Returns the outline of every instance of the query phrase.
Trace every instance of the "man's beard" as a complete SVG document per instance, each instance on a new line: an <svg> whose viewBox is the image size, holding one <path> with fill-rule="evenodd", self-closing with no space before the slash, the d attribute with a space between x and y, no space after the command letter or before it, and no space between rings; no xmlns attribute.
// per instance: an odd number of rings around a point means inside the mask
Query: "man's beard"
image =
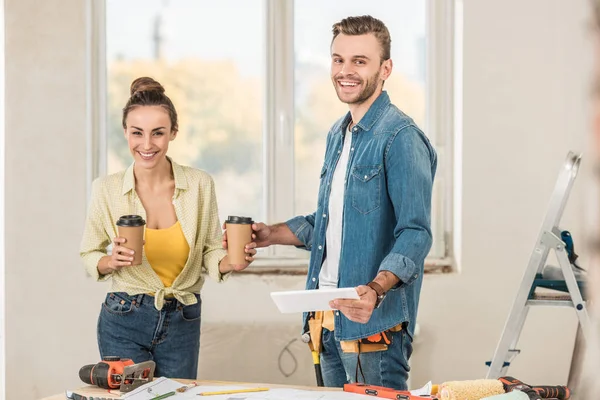
<svg viewBox="0 0 600 400"><path fill-rule="evenodd" d="M338 77L334 78L334 86L339 99L341 102L351 105L356 105L364 103L367 100L374 94L377 89L380 75L379 71L369 79L366 80L366 84L363 90L357 94L355 98L348 100L344 100L341 93L341 89L338 84L338 80L343 79ZM362 85L365 81L359 78L358 84ZM355 80L357 79L347 78L350 80Z"/></svg>

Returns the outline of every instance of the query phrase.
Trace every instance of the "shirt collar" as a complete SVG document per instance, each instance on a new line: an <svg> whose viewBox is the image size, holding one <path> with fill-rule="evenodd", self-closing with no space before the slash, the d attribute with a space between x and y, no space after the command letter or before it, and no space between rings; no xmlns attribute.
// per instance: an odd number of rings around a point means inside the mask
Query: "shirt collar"
<svg viewBox="0 0 600 400"><path fill-rule="evenodd" d="M390 103L390 100L387 91L383 91L372 104L367 112L363 117L356 125L362 129L367 131L371 129L387 108Z"/></svg>
<svg viewBox="0 0 600 400"><path fill-rule="evenodd" d="M375 100L367 112L363 117L356 125L365 131L369 131L381 116L387 108L390 103L389 94L388 96L387 91L383 91ZM342 124L341 123L342 132L345 132L351 120L351 115L349 111L344 118Z"/></svg>
<svg viewBox="0 0 600 400"><path fill-rule="evenodd" d="M178 189L184 190L188 188L188 184L182 166L176 163L169 157L167 157L168 161L170 162L175 182L175 188ZM123 181L122 190L122 195L126 194L135 189L134 167L135 162L129 166L125 172Z"/></svg>

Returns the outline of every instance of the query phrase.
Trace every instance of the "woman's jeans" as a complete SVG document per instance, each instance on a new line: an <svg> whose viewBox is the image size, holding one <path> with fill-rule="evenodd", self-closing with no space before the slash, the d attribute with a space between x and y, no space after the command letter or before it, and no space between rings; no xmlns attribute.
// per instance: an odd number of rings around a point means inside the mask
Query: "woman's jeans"
<svg viewBox="0 0 600 400"><path fill-rule="evenodd" d="M130 296L123 292L107 293L105 301L102 305L97 328L98 343L101 357L114 356L131 359L136 363L152 360L156 363L155 375L169 378L196 379L197 373L200 342L200 328L201 306L200 296L196 295L198 302L187 307L174 298L166 299L162 310L157 310L154 306L154 296L143 294Z"/></svg>

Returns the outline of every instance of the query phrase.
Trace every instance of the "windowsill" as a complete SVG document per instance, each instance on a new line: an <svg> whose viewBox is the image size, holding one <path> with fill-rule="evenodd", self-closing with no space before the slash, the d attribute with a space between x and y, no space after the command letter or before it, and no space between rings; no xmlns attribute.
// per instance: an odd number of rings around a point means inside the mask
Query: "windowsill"
<svg viewBox="0 0 600 400"><path fill-rule="evenodd" d="M252 263L248 268L242 271L236 272L236 275L242 274L251 275L288 275L303 276L307 275L309 259L297 258L259 258ZM441 274L452 273L454 270L451 258L426 258L424 269L425 274Z"/></svg>
<svg viewBox="0 0 600 400"><path fill-rule="evenodd" d="M246 269L235 274L262 275L307 275L308 267L309 260L301 258L270 258L265 257L257 259Z"/></svg>

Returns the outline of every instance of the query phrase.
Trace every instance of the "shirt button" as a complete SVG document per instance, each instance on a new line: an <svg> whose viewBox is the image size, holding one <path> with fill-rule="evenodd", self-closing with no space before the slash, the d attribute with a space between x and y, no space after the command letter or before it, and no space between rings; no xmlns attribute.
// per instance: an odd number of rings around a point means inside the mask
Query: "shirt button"
<svg viewBox="0 0 600 400"><path fill-rule="evenodd" d="M339 316L339 311L337 311L335 312L336 316Z"/></svg>
<svg viewBox="0 0 600 400"><path fill-rule="evenodd" d="M322 246L320 244L318 247L319 250L322 250Z"/></svg>
<svg viewBox="0 0 600 400"><path fill-rule="evenodd" d="M324 218L326 218L326 214L325 213L321 216Z"/></svg>
<svg viewBox="0 0 600 400"><path fill-rule="evenodd" d="M352 146L351 151L354 151L354 148Z"/></svg>
<svg viewBox="0 0 600 400"><path fill-rule="evenodd" d="M341 150L337 150L339 151L336 153L340 154L341 152Z"/></svg>
<svg viewBox="0 0 600 400"><path fill-rule="evenodd" d="M313 277L312 280L314 283L316 280L316 278Z"/></svg>
<svg viewBox="0 0 600 400"><path fill-rule="evenodd" d="M368 177L366 174L364 177L365 181Z"/></svg>

